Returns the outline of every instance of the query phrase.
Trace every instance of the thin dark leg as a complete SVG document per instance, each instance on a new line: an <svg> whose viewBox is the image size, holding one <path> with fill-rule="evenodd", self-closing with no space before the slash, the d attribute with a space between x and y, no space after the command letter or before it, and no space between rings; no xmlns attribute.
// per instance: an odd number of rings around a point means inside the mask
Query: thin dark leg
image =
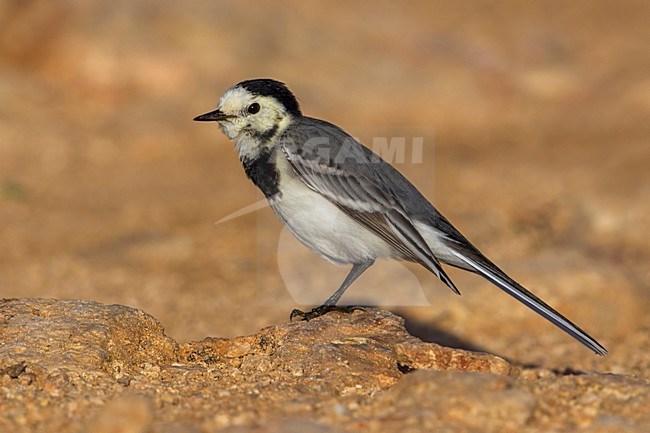
<svg viewBox="0 0 650 433"><path fill-rule="evenodd" d="M343 282L338 290L323 303L324 306L332 306L336 305L336 304L347 289L358 277L374 263L374 259L366 262L354 264L353 265L351 270Z"/></svg>
<svg viewBox="0 0 650 433"><path fill-rule="evenodd" d="M298 316L307 321L333 310L338 310L348 312L350 312L360 308L356 307L336 307L336 304L347 289L358 277L374 263L374 260L370 260L365 262L353 264L351 271L349 273L337 291L325 301L323 305L315 308L308 312L304 312L295 308L290 315L290 320Z"/></svg>

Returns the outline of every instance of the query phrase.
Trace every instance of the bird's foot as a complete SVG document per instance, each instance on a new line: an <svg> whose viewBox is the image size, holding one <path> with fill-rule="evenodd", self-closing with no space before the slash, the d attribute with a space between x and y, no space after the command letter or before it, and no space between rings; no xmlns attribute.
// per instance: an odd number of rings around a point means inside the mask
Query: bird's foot
<svg viewBox="0 0 650 433"><path fill-rule="evenodd" d="M321 316L328 313L332 311L336 311L344 313L351 313L357 310L365 310L365 308L358 306L347 306L325 305L321 305L321 306L314 308L310 311L307 312L296 309L293 310L290 315L290 321L297 317L304 321L308 321Z"/></svg>

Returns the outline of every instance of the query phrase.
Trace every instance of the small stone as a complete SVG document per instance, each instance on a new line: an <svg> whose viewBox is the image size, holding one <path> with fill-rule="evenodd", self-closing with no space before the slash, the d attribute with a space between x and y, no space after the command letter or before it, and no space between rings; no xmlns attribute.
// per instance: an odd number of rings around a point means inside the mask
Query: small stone
<svg viewBox="0 0 650 433"><path fill-rule="evenodd" d="M126 387L128 387L131 383L131 377L127 375L123 375L118 378L117 377L117 382L122 385Z"/></svg>
<svg viewBox="0 0 650 433"><path fill-rule="evenodd" d="M515 377L519 376L519 370L504 359L490 354L449 348L431 343L427 343L415 339L395 345L397 360L400 366L407 367L407 370L421 369L443 371L456 370L454 371L480 372Z"/></svg>
<svg viewBox="0 0 650 433"><path fill-rule="evenodd" d="M25 370L27 366L28 365L24 362L20 362L9 366L2 370L0 370L0 374L5 374L9 376L10 378L15 379L19 377Z"/></svg>

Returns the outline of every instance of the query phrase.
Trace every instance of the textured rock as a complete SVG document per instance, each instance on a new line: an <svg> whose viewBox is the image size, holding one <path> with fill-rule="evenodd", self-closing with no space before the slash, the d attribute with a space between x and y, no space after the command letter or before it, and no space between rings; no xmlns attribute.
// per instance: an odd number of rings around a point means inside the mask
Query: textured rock
<svg viewBox="0 0 650 433"><path fill-rule="evenodd" d="M361 387L376 390L392 385L401 375L398 369L394 349L395 344L411 337L406 332L399 318L385 311L371 309L372 313L359 311L349 314L335 312L308 322L292 322L265 328L260 333L246 337L239 337L232 340L210 339L181 346L181 354L189 361L202 361L209 365L220 362L229 363L243 369L266 370L276 368L295 377L316 377L328 383L338 383L345 388ZM374 371L374 375L368 375L367 371Z"/></svg>
<svg viewBox="0 0 650 433"><path fill-rule="evenodd" d="M536 403L534 396L526 387L516 383L512 378L503 377L479 373L441 372L420 371L405 376L400 382L361 411L360 415L366 417L365 421L372 431L398 431L407 426L415 431L439 431L443 426L447 431L462 432L469 431L496 432L519 431L524 427L534 410Z"/></svg>
<svg viewBox="0 0 650 433"><path fill-rule="evenodd" d="M139 310L118 305L105 305L90 301L63 301L48 299L5 299L0 302L0 326L3 344L0 348L0 364L11 377L20 366L35 365L50 372L62 370L79 374L93 372L106 372L125 373L138 368L146 363L153 364L169 363L176 358L177 343L164 335L162 327L154 318Z"/></svg>
<svg viewBox="0 0 650 433"><path fill-rule="evenodd" d="M287 372L296 377L315 377L342 393L360 390L371 393L391 386L401 377L403 372L418 369L467 371L516 376L518 370L501 358L487 354L447 348L434 344L424 342L412 336L405 330L402 318L383 310L369 308L349 313L333 312L308 322L286 323L265 328L259 333L251 336L229 339L209 339L180 346L181 359L190 362L201 361L207 365L226 363L244 369L259 371L275 370Z"/></svg>
<svg viewBox="0 0 650 433"><path fill-rule="evenodd" d="M15 299L2 301L0 312L2 327L2 344L0 348L0 367L9 395L16 391L11 387L26 387L17 401L30 402L39 391L47 391L44 403L47 407L60 398L68 402L71 411L93 412L92 405L102 405L102 409L84 425L103 432L129 425L133 432L148 428L152 422L152 408L175 407L185 402L196 404L197 392L201 399L208 398L222 410L211 421L221 427L248 425L269 416L278 412L288 415L298 415L317 411L325 419L351 414L366 400L397 383L407 370L440 368L473 371L494 371L504 375L508 364L499 358L441 347L420 341L405 330L403 319L389 312L376 309L359 310L350 314L334 312L308 322L287 322L265 328L255 335L228 339L212 338L180 345L166 337L160 323L142 311L118 305L109 306L87 301L58 301L50 299ZM8 411L29 422L38 424L27 404ZM150 396L146 399L114 399L126 389L136 390ZM424 353L446 354L449 362L424 362L418 356ZM52 408L49 416L56 417L58 413Z"/></svg>
<svg viewBox="0 0 650 433"><path fill-rule="evenodd" d="M489 354L449 348L435 344L429 344L416 340L396 344L396 350L397 360L400 365L412 369L424 369L442 371L451 370L475 372L479 372L516 377L520 374L518 369L502 358Z"/></svg>
<svg viewBox="0 0 650 433"><path fill-rule="evenodd" d="M604 428L635 424L650 427L650 385L647 380L629 376L606 374L581 374L547 375L531 384L530 390L535 394L537 405L533 419L534 423L546 429L582 428L595 424Z"/></svg>
<svg viewBox="0 0 650 433"><path fill-rule="evenodd" d="M507 432L574 431L578 428L594 432L645 432L650 426L650 386L646 380L633 376L548 370L513 365L494 355L447 348L418 340L405 330L403 319L389 312L371 308L349 314L334 312L308 322L286 322L264 328L256 334L230 339L212 338L180 345L166 337L160 324L151 316L133 308L82 301L58 301L50 299L15 299L1 301L0 316L0 431L194 432L209 431L276 433L294 431L324 433L333 431L414 432L444 431L463 432Z"/></svg>

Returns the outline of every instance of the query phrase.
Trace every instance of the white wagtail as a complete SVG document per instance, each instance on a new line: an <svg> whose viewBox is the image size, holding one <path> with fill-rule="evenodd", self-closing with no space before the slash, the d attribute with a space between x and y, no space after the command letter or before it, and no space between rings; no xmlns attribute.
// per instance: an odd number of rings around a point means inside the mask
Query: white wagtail
<svg viewBox="0 0 650 433"><path fill-rule="evenodd" d="M508 276L477 249L398 171L337 126L322 120L303 116L297 99L283 83L269 79L254 79L241 82L228 90L221 98L216 110L196 117L194 121L215 121L226 136L233 141L247 175L262 192L279 218L302 243L322 257L336 264L352 264L351 270L339 288L323 305L305 313L294 310L292 317L297 313L307 319L315 317L333 309L347 288L378 259L384 258L411 261L422 265L458 294L458 290L442 268L443 263L478 274L544 317L599 355L608 353L604 347L577 326Z"/></svg>

